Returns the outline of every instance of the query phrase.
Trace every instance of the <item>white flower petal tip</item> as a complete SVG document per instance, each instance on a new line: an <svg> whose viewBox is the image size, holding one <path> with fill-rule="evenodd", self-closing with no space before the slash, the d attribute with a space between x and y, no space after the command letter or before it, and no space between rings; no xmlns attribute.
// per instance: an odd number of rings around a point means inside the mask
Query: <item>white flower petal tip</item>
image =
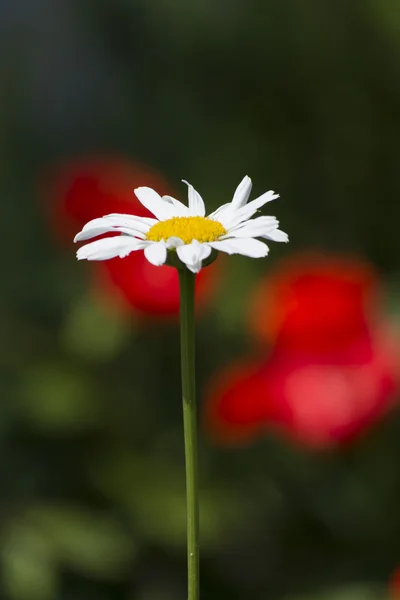
<svg viewBox="0 0 400 600"><path fill-rule="evenodd" d="M156 243L151 243L144 248L144 253L147 260L152 264L156 266L161 266L165 263L167 256L167 250L166 246L163 241Z"/></svg>
<svg viewBox="0 0 400 600"><path fill-rule="evenodd" d="M85 241L106 234L115 233L114 237L100 238L85 244L77 252L77 260L105 260L117 257L122 258L137 250L143 250L147 261L156 266L163 266L166 262L169 251L174 252L182 263L193 273L198 273L202 267L209 264L218 251L230 254L239 254L253 258L261 258L267 256L269 249L264 240L270 240L276 242L289 242L287 234L279 229L279 223L274 216L258 216L252 218L266 203L279 197L272 189L253 200L249 201L252 185L251 179L246 175L238 185L231 201L222 205L206 218L204 200L189 182L182 180L188 187L188 206L168 195L162 197L153 189L145 186L136 188L135 193L142 205L154 214L154 218L140 217L115 213L89 221L75 237L74 242Z"/></svg>
<svg viewBox="0 0 400 600"><path fill-rule="evenodd" d="M116 237L105 238L92 242L81 247L77 252L77 256L78 260L92 260L96 261L101 260L106 260L118 257L123 258L128 255L133 251L142 249L149 243L129 236L114 236Z"/></svg>
<svg viewBox="0 0 400 600"><path fill-rule="evenodd" d="M194 273L198 273L202 266L202 261L210 256L212 249L210 245L200 243L196 240L194 240L189 244L184 245L177 248L177 253L180 260L186 265L188 269Z"/></svg>
<svg viewBox="0 0 400 600"><path fill-rule="evenodd" d="M240 208L246 204L249 198L251 192L252 186L252 182L250 178L246 175L237 187L232 200L231 205L236 208Z"/></svg>
<svg viewBox="0 0 400 600"><path fill-rule="evenodd" d="M190 183L185 180L182 180L188 187L189 212L190 216L196 216L205 217L205 207L203 199Z"/></svg>
<svg viewBox="0 0 400 600"><path fill-rule="evenodd" d="M154 189L147 187L139 187L133 191L142 205L155 215L158 220L166 220L175 216L177 216L174 205L169 200L163 199Z"/></svg>
<svg viewBox="0 0 400 600"><path fill-rule="evenodd" d="M243 238L237 239L231 238L233 239L228 239L211 243L210 246L216 250L231 254L239 254L253 258L264 258L269 252L269 247L263 242L253 238Z"/></svg>
<svg viewBox="0 0 400 600"><path fill-rule="evenodd" d="M275 230L274 230L269 233L262 236L261 237L277 242L289 243L289 239L288 235L284 232L278 229L277 229Z"/></svg>

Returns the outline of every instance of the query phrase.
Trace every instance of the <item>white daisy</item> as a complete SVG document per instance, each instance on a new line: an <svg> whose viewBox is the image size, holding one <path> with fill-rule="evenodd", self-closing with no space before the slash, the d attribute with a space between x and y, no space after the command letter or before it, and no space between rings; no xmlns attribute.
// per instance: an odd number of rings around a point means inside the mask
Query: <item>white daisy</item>
<svg viewBox="0 0 400 600"><path fill-rule="evenodd" d="M252 185L251 179L246 176L238 186L230 203L225 204L206 217L205 205L199 193L187 181L189 201L187 206L170 196L161 196L151 188L141 187L134 190L139 200L156 218L147 218L121 214L112 214L89 221L75 237L74 242L87 240L108 233L114 233L118 235L97 240L83 246L77 252L78 260L104 260L116 257L122 258L137 250L143 250L148 261L157 267L166 263L168 251L176 252L180 260L192 273L198 273L202 266L202 262L210 256L212 250L225 252L229 254L240 254L255 258L265 257L269 251L268 246L256 237L281 242L288 242L288 236L278 228L279 224L274 216L262 216L251 218L264 204L278 197L273 191L268 191L258 198L248 203Z"/></svg>

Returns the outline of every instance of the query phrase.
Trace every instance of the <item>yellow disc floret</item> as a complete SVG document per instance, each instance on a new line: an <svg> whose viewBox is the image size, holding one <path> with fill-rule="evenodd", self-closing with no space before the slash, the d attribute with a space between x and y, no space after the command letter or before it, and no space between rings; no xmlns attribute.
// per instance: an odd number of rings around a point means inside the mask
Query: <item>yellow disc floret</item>
<svg viewBox="0 0 400 600"><path fill-rule="evenodd" d="M166 241L171 237L178 237L186 244L190 244L194 239L201 243L206 242L211 242L215 241L227 233L221 223L205 217L194 216L192 217L176 217L163 221L157 223L151 227L146 236L148 240L158 242L162 240Z"/></svg>

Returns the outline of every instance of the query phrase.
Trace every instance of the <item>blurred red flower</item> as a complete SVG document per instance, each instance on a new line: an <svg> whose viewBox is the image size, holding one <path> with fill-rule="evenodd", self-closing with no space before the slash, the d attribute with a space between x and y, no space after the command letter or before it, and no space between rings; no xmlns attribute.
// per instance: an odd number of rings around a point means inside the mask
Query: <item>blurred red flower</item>
<svg viewBox="0 0 400 600"><path fill-rule="evenodd" d="M248 362L230 367L211 384L206 405L206 425L219 441L235 443L250 441L266 428L274 429L310 447L321 448L351 440L367 429L389 409L398 383L398 344L393 339L393 334L376 325L378 282L371 270L365 264L327 258L325 272L323 257L291 262L272 278L271 290L263 281L256 294L257 315L252 317L252 328L264 340L268 338L274 340L270 356L259 362ZM257 330L257 318L261 326Z"/></svg>
<svg viewBox="0 0 400 600"><path fill-rule="evenodd" d="M321 448L352 440L379 419L390 408L397 381L397 368L394 348L387 339L365 339L356 345L347 355L347 363L343 363L342 357L334 355L311 359L297 355L272 354L265 363L244 363L229 368L212 384L206 407L206 426L217 439L223 442L237 443L250 441L265 429L271 428L311 447Z"/></svg>
<svg viewBox="0 0 400 600"><path fill-rule="evenodd" d="M137 199L133 192L134 188L140 185L147 185L157 188L162 193L167 193L168 185L161 176L140 165L132 164L117 157L89 158L64 162L54 165L46 172L43 183L46 201L53 227L58 238L70 243L77 231L77 227L80 228L90 220L113 212L151 216Z"/></svg>
<svg viewBox="0 0 400 600"><path fill-rule="evenodd" d="M264 341L273 342L293 351L310 352L319 354L345 348L363 334L368 326L367 321L371 316L371 312L378 304L379 288L376 274L370 266L360 261L319 255L305 255L294 259L290 259L270 277L262 281L255 291L250 310L251 328L255 335Z"/></svg>
<svg viewBox="0 0 400 600"><path fill-rule="evenodd" d="M74 236L89 220L113 213L123 213L144 216L152 216L137 199L133 192L134 188L141 186L153 187L161 194L171 193L171 189L163 178L146 167L115 157L105 157L74 160L57 165L48 170L43 180L42 188L50 221L58 239L71 244ZM123 259L117 258L89 266L94 271L97 290L100 294L121 300L127 305L142 313L164 316L179 314L179 288L176 270L167 266L155 267L146 260L142 252L136 252ZM197 278L197 303L203 304L214 288L216 280L215 275L217 267L215 263L200 272Z"/></svg>

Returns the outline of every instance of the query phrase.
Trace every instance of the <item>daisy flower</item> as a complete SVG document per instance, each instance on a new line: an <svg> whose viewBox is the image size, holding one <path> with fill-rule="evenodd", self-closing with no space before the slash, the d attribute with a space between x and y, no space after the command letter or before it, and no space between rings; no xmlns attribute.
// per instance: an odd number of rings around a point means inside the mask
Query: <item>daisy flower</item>
<svg viewBox="0 0 400 600"><path fill-rule="evenodd" d="M166 263L169 250L175 252L180 260L193 273L199 273L204 260L208 259L213 250L256 258L265 257L269 251L268 246L258 238L282 242L288 242L288 236L279 229L279 224L276 218L271 216L260 216L251 218L264 204L278 197L273 191L269 191L248 203L252 185L251 179L246 176L238 186L231 202L223 205L207 217L203 198L188 182L184 181L188 187L188 206L168 195L161 196L154 190L148 187L140 187L134 190L141 204L151 212L155 218L151 218L120 214L112 214L89 221L75 237L74 242L87 240L105 234L115 233L117 235L96 240L81 247L77 253L78 260L105 260L117 257L122 258L137 250L143 250L148 261L154 265L160 266Z"/></svg>

